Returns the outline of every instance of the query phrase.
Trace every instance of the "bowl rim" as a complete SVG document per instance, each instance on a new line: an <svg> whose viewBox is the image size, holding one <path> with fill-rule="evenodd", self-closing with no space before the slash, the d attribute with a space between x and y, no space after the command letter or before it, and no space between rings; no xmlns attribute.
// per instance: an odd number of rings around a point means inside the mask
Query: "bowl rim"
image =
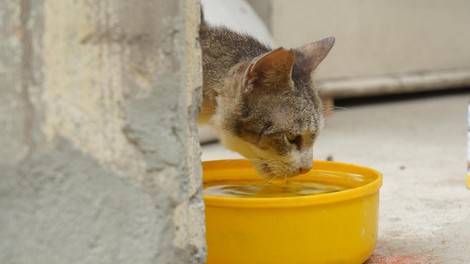
<svg viewBox="0 0 470 264"><path fill-rule="evenodd" d="M335 167L335 171L347 172L362 175L366 174L374 179L360 186L332 193L328 193L317 195L290 197L256 198L246 198L226 197L202 195L206 206L214 207L235 208L264 208L309 207L313 206L344 202L364 197L378 193L382 183L382 174L377 170L367 167L352 164L333 161L326 161L314 160L314 169L310 172L320 170L333 171L327 168ZM254 171L250 161L242 159L228 159L224 160L202 161L203 175L203 183L206 183L205 172L222 171L232 169L236 164L235 168ZM228 163L232 167L227 167Z"/></svg>

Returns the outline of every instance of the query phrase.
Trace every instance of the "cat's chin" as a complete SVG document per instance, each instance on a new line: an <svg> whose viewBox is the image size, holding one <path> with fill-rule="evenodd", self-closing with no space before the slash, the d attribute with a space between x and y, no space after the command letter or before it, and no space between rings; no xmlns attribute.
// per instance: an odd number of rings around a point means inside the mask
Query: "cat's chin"
<svg viewBox="0 0 470 264"><path fill-rule="evenodd" d="M252 162L254 168L259 176L267 180L278 179L284 179L300 175L298 167L293 166L287 161L281 161L279 160L269 152L262 150L251 144L235 136L230 133L221 133L220 137L223 144L234 151L238 152Z"/></svg>
<svg viewBox="0 0 470 264"><path fill-rule="evenodd" d="M253 164L255 169L259 176L267 180L271 180L278 179L280 180L293 177L300 175L299 174L297 170L289 170L285 165L283 166L277 165L278 167L273 166L263 162L252 161Z"/></svg>

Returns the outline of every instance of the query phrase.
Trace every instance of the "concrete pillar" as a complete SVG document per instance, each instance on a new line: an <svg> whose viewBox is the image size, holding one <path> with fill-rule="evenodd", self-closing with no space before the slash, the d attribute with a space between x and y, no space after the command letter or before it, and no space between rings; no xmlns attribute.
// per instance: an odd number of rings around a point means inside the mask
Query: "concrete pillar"
<svg viewBox="0 0 470 264"><path fill-rule="evenodd" d="M199 20L199 5L197 0L76 1L6 0L0 3L0 174L0 263L205 263L204 210L201 191L201 170L194 118L200 106L201 82L200 48L197 39Z"/></svg>

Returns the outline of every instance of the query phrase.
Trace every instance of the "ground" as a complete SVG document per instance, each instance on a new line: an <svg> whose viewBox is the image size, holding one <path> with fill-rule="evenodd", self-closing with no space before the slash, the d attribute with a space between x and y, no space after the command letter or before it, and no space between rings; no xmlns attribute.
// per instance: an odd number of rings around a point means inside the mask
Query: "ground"
<svg viewBox="0 0 470 264"><path fill-rule="evenodd" d="M368 264L426 264L443 263L460 264L469 263L470 255L469 245L470 237L470 190L466 188L466 169L467 105L470 101L470 89L465 89L458 92L423 94L416 96L404 96L387 99L370 98L359 103L348 101L342 102L347 109L336 109L328 119L325 128L317 140L314 150L314 159L323 160L330 156L336 161L357 164L374 168L383 173L383 185L380 192L379 237L375 251ZM240 156L223 148L220 144L203 145L202 160L235 158Z"/></svg>

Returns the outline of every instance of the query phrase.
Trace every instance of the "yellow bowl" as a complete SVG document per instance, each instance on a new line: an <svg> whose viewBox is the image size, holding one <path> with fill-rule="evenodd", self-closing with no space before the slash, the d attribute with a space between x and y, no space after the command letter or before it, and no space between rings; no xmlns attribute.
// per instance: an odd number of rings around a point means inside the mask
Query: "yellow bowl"
<svg viewBox="0 0 470 264"><path fill-rule="evenodd" d="M206 210L206 230L208 254L207 264L221 264L280 263L284 264L341 263L351 264L364 262L372 255L377 239L379 196L379 189L382 183L381 173L370 168L335 162L314 161L314 170L306 174L298 176L295 180L339 185L349 188L338 192L306 196L275 198L235 198L204 195ZM251 163L245 160L224 160L203 162L204 187L243 181L260 181L252 167ZM351 175L334 177L322 175L322 171L351 173Z"/></svg>

